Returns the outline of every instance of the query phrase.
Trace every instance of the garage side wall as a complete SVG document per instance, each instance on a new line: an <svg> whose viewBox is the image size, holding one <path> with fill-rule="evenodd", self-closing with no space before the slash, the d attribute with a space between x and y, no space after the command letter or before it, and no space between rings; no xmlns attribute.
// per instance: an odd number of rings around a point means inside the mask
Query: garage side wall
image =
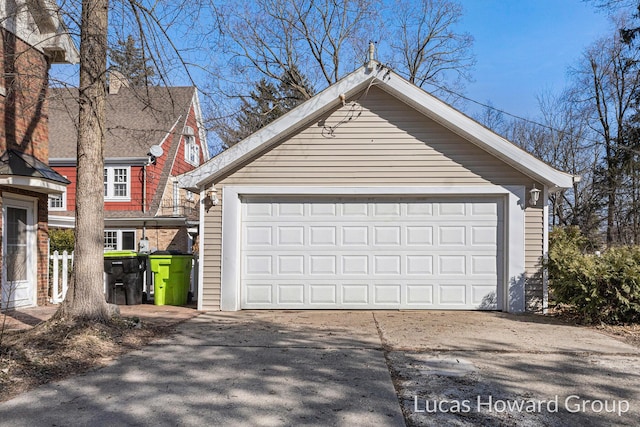
<svg viewBox="0 0 640 427"><path fill-rule="evenodd" d="M329 113L303 130L276 145L251 162L241 167L215 183L219 193L225 185L240 185L263 186L267 185L338 186L457 186L461 187L495 185L506 186L520 185L530 189L533 183L531 179L378 88L372 86L367 93L361 93L342 107ZM204 258L202 307L206 310L218 310L220 306L222 224L222 204L211 208L205 215ZM526 302L528 309L537 308L537 300L542 301L542 287L541 276L538 272L543 249L542 209L527 208L525 212L526 234L525 250L527 275ZM532 280L537 276L541 281Z"/></svg>
<svg viewBox="0 0 640 427"><path fill-rule="evenodd" d="M203 253L203 277L202 294L200 297L203 310L220 310L222 250L222 197L220 197L219 205L210 207L205 214L204 229L204 237L200 242Z"/></svg>
<svg viewBox="0 0 640 427"><path fill-rule="evenodd" d="M543 235L541 231L545 227L543 211L542 207L528 207L525 212L525 267L526 271L525 292L525 302L527 311L537 312L542 311L543 307L544 290L542 268L544 245ZM540 201L537 205L541 205Z"/></svg>

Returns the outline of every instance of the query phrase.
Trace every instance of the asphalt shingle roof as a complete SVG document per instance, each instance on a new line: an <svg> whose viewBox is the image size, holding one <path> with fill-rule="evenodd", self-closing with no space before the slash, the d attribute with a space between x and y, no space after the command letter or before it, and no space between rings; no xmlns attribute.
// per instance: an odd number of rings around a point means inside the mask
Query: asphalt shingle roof
<svg viewBox="0 0 640 427"><path fill-rule="evenodd" d="M145 157L152 145L160 143L176 123L180 126L176 130L180 133L195 91L194 87L154 87L134 88L122 87L117 94L108 95L106 105L106 119L107 123L105 147L105 158L116 158ZM77 143L78 102L78 89L60 88L51 88L49 94L49 131L50 137L49 158L54 159L75 159Z"/></svg>
<svg viewBox="0 0 640 427"><path fill-rule="evenodd" d="M40 178L66 185L71 182L52 169L47 165L29 154L10 149L0 155L0 175L13 175Z"/></svg>

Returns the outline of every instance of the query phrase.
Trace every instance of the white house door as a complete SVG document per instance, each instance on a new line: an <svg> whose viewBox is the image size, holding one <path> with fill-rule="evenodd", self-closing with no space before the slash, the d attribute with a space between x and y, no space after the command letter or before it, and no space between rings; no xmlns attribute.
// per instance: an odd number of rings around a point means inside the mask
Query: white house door
<svg viewBox="0 0 640 427"><path fill-rule="evenodd" d="M2 247L3 256L2 269L2 308L15 308L36 305L36 257L37 251L35 234L36 230L34 210L34 203L29 201L6 198L3 201L3 224Z"/></svg>

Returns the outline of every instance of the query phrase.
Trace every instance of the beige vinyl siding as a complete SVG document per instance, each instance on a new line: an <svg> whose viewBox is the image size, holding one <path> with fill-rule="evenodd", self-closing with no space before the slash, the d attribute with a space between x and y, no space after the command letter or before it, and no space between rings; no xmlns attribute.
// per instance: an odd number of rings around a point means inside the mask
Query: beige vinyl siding
<svg viewBox="0 0 640 427"><path fill-rule="evenodd" d="M530 185L531 180L493 156L458 136L374 86L366 93L361 93L357 106L346 105L328 114L224 179L222 184L291 184L330 185L363 184L374 185L485 185L489 183L501 185Z"/></svg>
<svg viewBox="0 0 640 427"><path fill-rule="evenodd" d="M327 114L298 133L275 145L257 158L234 171L215 184L219 190L225 185L305 185L328 186L354 185L385 186L439 185L444 186L519 185L530 187L532 180L508 165L374 86L366 93L361 93L356 106L349 104ZM207 213L205 220L204 309L219 309L220 267L221 206L215 206ZM534 229L528 230L533 241L542 240L542 228L536 233ZM526 244L527 250L537 248L535 244Z"/></svg>
<svg viewBox="0 0 640 427"><path fill-rule="evenodd" d="M203 284L201 297L203 310L220 310L220 304L221 263L222 233L222 199L217 206L213 206L205 213L204 232L204 237L201 242L203 253ZM220 190L217 194L221 194Z"/></svg>
<svg viewBox="0 0 640 427"><path fill-rule="evenodd" d="M525 269L526 273L525 294L526 311L541 311L543 307L543 288L542 265L544 250L543 234L544 220L543 209L540 207L528 207L525 212ZM542 204L538 202L539 206Z"/></svg>

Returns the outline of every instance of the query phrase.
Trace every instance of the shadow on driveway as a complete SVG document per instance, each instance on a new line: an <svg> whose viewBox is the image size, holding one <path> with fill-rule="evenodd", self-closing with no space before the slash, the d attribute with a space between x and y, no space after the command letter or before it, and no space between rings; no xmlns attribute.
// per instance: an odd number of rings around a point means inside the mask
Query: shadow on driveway
<svg viewBox="0 0 640 427"><path fill-rule="evenodd" d="M259 426L280 425L355 425L399 426L404 423L371 313L336 313L313 318L318 314L298 314L241 312L232 314L216 313L205 314L180 325L176 335L121 358L109 366L68 380L47 385L0 405L0 416L3 424L15 426L88 425L243 425ZM345 327L345 316L352 317Z"/></svg>

